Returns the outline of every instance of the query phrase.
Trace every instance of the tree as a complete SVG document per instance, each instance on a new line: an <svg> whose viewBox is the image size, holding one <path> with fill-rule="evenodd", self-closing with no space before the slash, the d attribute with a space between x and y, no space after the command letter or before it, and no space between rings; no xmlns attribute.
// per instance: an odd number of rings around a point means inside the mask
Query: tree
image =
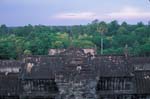
<svg viewBox="0 0 150 99"><path fill-rule="evenodd" d="M118 34L127 34L128 32L126 28L122 26L118 28L117 33Z"/></svg>
<svg viewBox="0 0 150 99"><path fill-rule="evenodd" d="M15 46L14 42L13 42L7 38L3 39L0 39L0 59L16 59L17 57ZM13 49L13 50L12 51L12 49Z"/></svg>
<svg viewBox="0 0 150 99"><path fill-rule="evenodd" d="M98 24L100 22L98 21L100 20L96 19L92 21L92 24Z"/></svg>
<svg viewBox="0 0 150 99"><path fill-rule="evenodd" d="M85 48L91 48L95 47L95 44L93 42L86 40L75 40L74 39L73 44L75 47L79 47L80 49L80 47Z"/></svg>
<svg viewBox="0 0 150 99"><path fill-rule="evenodd" d="M119 25L117 21L115 20L111 22L108 24L108 33L105 34L111 36L116 34L119 27Z"/></svg>
<svg viewBox="0 0 150 99"><path fill-rule="evenodd" d="M125 45L127 44L130 51L131 51L132 55L137 55L150 56L149 52L150 36L150 21L148 25L145 25L141 22L137 24L133 25L125 23L124 21L120 26L116 20L115 20L109 23L101 22L97 21L99 20L94 20L93 22L86 25L63 26L50 26L38 25L34 26L30 25L25 26L13 27L8 27L5 25L1 25L0 28L0 58L3 59L17 59L22 55L31 55L29 54L36 55L47 55L49 49L52 48L67 48L70 46L69 33L67 29L67 27L71 28L71 37L73 37L72 41L74 46L79 47L87 48L96 46L98 51L102 54L123 54L123 50Z"/></svg>
<svg viewBox="0 0 150 99"><path fill-rule="evenodd" d="M146 41L146 43L142 45L141 46L141 50L140 54L144 55L145 56L150 56L150 36Z"/></svg>
<svg viewBox="0 0 150 99"><path fill-rule="evenodd" d="M8 33L8 29L6 25L4 23L2 26L1 24L0 31L2 34L7 34Z"/></svg>
<svg viewBox="0 0 150 99"><path fill-rule="evenodd" d="M138 22L137 25L137 27L143 27L144 26L143 22Z"/></svg>
<svg viewBox="0 0 150 99"><path fill-rule="evenodd" d="M97 28L97 30L101 35L101 54L103 54L103 39L104 35L107 31L107 24L104 22L100 22Z"/></svg>
<svg viewBox="0 0 150 99"><path fill-rule="evenodd" d="M24 53L25 56L32 55L32 52L29 50L25 50Z"/></svg>
<svg viewBox="0 0 150 99"><path fill-rule="evenodd" d="M52 47L55 48L63 48L63 43L60 41L56 41L52 43Z"/></svg>
<svg viewBox="0 0 150 99"><path fill-rule="evenodd" d="M125 22L122 22L121 26L127 28L128 26L129 25Z"/></svg>
<svg viewBox="0 0 150 99"><path fill-rule="evenodd" d="M148 26L150 29L150 21L148 21Z"/></svg>

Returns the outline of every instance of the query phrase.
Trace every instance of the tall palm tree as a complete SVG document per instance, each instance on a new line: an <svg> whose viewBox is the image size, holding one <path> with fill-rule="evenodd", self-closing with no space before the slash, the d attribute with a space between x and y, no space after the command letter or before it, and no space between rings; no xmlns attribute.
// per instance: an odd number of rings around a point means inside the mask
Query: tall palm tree
<svg viewBox="0 0 150 99"><path fill-rule="evenodd" d="M102 22L99 23L97 27L97 32L99 32L101 36L101 56L103 54L104 44L103 45L104 40L103 42L104 34L108 31L107 24L106 23L102 21Z"/></svg>
<svg viewBox="0 0 150 99"><path fill-rule="evenodd" d="M74 46L73 45L72 42L73 44L73 38L72 27L71 26L67 26L66 28L68 35L68 39L70 42L70 47Z"/></svg>

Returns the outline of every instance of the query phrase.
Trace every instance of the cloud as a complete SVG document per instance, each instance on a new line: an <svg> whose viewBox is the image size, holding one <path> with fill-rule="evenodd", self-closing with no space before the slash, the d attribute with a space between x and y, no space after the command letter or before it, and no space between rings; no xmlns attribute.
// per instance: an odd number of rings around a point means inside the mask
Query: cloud
<svg viewBox="0 0 150 99"><path fill-rule="evenodd" d="M126 7L117 12L108 13L107 16L111 18L120 19L141 19L150 18L150 12L146 12L141 10L137 8L131 7Z"/></svg>
<svg viewBox="0 0 150 99"><path fill-rule="evenodd" d="M143 11L140 9L139 8L126 6L127 7L125 7L118 11L114 11L113 13L113 11L110 13L101 13L101 14L97 12L98 13L94 12L79 12L73 13L75 12L69 13L60 13L53 16L54 18L59 19L66 19L71 20L69 19L76 20L93 20L95 19L104 20L108 21L106 20L115 20L113 19L118 20L136 20L140 19L144 20L142 19L146 20L150 18L150 12Z"/></svg>
<svg viewBox="0 0 150 99"><path fill-rule="evenodd" d="M91 12L74 12L76 13L72 12L74 13L63 13L57 14L53 16L54 18L63 19L75 19L80 20L81 19L88 20L97 18L97 15L95 13Z"/></svg>

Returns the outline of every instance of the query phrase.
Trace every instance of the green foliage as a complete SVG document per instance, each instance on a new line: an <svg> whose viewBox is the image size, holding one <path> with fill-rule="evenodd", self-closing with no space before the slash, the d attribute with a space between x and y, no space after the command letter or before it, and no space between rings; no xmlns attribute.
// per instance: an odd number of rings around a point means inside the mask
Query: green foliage
<svg viewBox="0 0 150 99"><path fill-rule="evenodd" d="M74 39L73 44L75 47L84 48L93 48L95 46L94 43L90 42L92 41L84 40L75 40Z"/></svg>
<svg viewBox="0 0 150 99"><path fill-rule="evenodd" d="M9 59L16 58L17 57L17 53L15 49L15 43L7 37L5 38L0 38L0 58L4 58Z"/></svg>
<svg viewBox="0 0 150 99"><path fill-rule="evenodd" d="M123 22L120 26L117 21L113 21L109 23L101 22L97 21L99 20L95 20L91 23L86 25L81 25L69 26L70 30L69 32L67 29L68 26L49 26L37 25L35 26L29 25L22 27L8 27L5 25L1 25L0 28L0 59L16 59L22 56L23 55L47 55L48 51L48 49L53 48L68 48L69 46L73 46L83 48L90 48L97 47L98 52L100 52L101 46L101 36L104 40L104 54L123 54L124 52L124 48L126 44L128 45L128 49L130 54L138 56L150 56L150 24L146 25L145 25L141 22L140 22L136 25L130 25L125 22ZM69 36L70 31L72 36L70 38Z"/></svg>
<svg viewBox="0 0 150 99"><path fill-rule="evenodd" d="M32 55L31 51L29 50L25 50L24 53L24 55Z"/></svg>

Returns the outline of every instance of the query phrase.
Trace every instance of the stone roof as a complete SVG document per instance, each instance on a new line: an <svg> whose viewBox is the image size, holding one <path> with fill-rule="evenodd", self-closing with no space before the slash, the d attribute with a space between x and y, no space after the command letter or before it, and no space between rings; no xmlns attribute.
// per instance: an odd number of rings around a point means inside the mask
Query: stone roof
<svg viewBox="0 0 150 99"><path fill-rule="evenodd" d="M25 65L20 76L20 77L30 79L50 79L55 77L54 75L57 70L58 72L60 68L61 70L61 58L59 57L42 56L41 56L29 56L24 58Z"/></svg>
<svg viewBox="0 0 150 99"><path fill-rule="evenodd" d="M21 61L11 60L0 60L0 67L19 67L23 64L22 63Z"/></svg>
<svg viewBox="0 0 150 99"><path fill-rule="evenodd" d="M150 57L133 57L129 58L129 62L130 60L132 64L143 64L150 63Z"/></svg>
<svg viewBox="0 0 150 99"><path fill-rule="evenodd" d="M137 71L149 70L150 72L150 57L131 57L129 60L132 65L134 66L134 70Z"/></svg>
<svg viewBox="0 0 150 99"><path fill-rule="evenodd" d="M5 74L10 73L19 73L19 71L21 67L23 64L21 61L11 60L0 60L0 73L7 73Z"/></svg>
<svg viewBox="0 0 150 99"><path fill-rule="evenodd" d="M98 75L104 77L121 77L132 76L133 69L131 64L128 64L128 62L124 56L98 56L100 57L96 57L94 61L94 62Z"/></svg>

